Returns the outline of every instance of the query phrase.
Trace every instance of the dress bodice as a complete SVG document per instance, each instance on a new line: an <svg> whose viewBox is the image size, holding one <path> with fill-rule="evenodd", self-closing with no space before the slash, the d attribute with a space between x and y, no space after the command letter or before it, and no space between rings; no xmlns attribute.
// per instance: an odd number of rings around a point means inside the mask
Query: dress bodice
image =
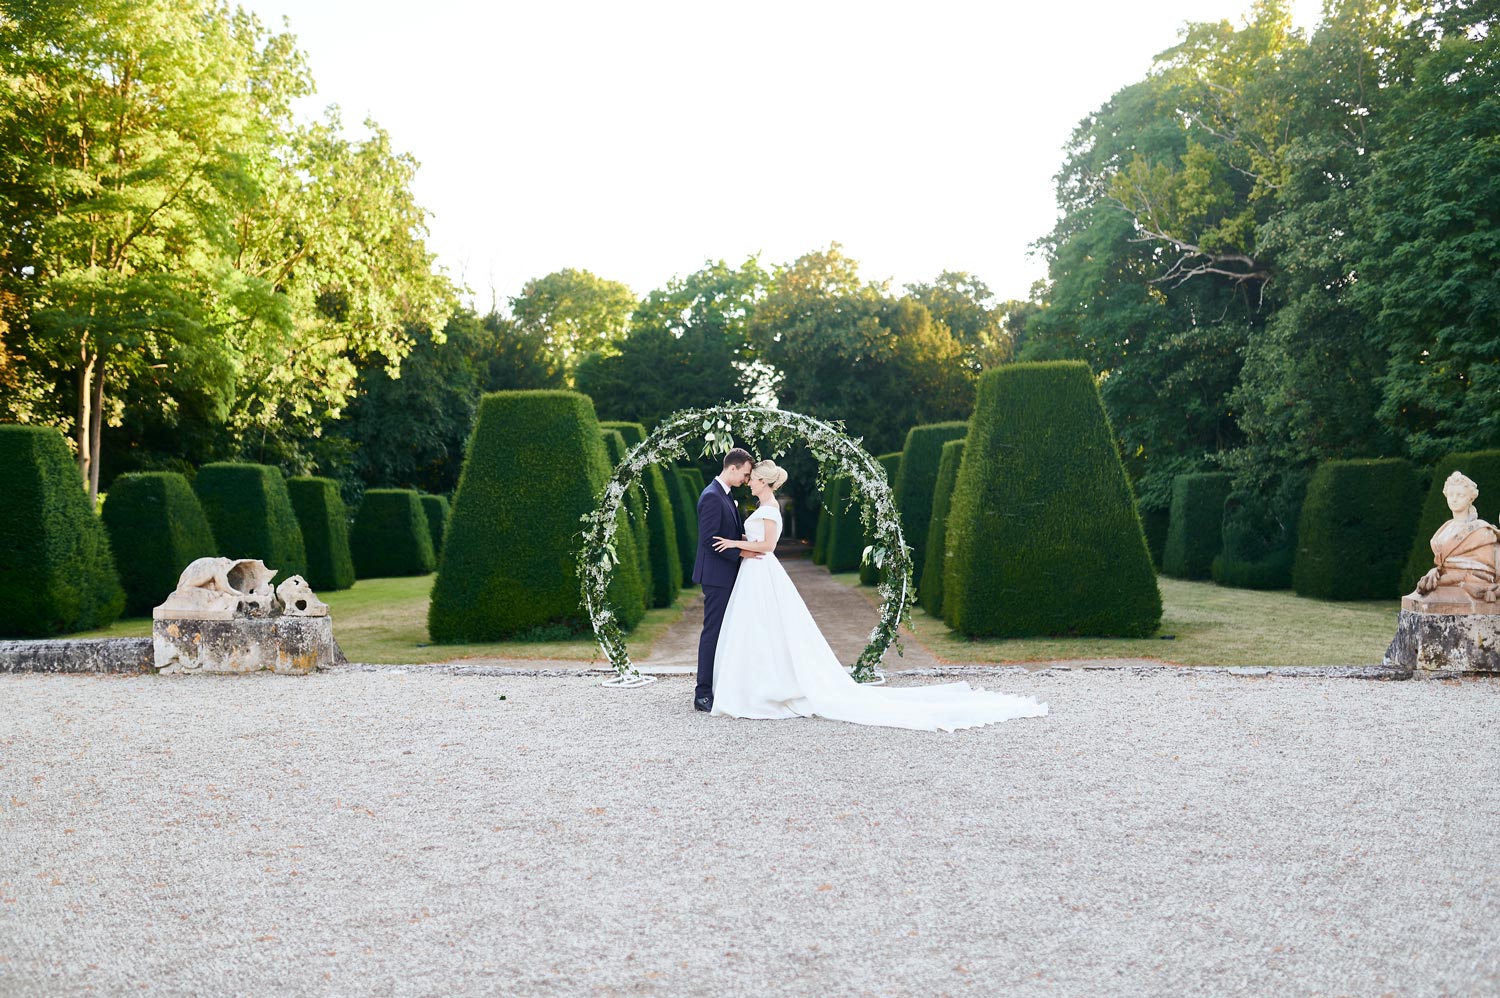
<svg viewBox="0 0 1500 998"><path fill-rule="evenodd" d="M782 518L778 508L773 506L761 506L745 520L745 535L747 540L756 541L764 541L766 536L765 525L766 521L774 521L779 527L782 522Z"/></svg>

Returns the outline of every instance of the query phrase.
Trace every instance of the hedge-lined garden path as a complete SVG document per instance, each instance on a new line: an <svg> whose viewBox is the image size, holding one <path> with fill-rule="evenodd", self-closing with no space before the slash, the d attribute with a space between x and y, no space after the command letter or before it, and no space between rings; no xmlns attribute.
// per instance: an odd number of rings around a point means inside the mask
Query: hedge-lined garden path
<svg viewBox="0 0 1500 998"><path fill-rule="evenodd" d="M833 650L846 666L854 662L868 642L870 632L878 620L877 605L862 593L833 579L825 569L812 563L809 544L791 543L779 547L777 554ZM702 590L693 590L682 619L656 642L649 655L635 664L648 672L671 672L696 670L698 640L702 626ZM903 654L898 656L893 649L885 658L883 668L887 670L934 668L940 662L904 627L902 633Z"/></svg>

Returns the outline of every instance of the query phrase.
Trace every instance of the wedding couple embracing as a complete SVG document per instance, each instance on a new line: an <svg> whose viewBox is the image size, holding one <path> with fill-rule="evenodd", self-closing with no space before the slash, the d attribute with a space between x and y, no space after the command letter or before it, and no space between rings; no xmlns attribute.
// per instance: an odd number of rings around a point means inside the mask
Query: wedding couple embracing
<svg viewBox="0 0 1500 998"><path fill-rule="evenodd" d="M925 730L952 730L1047 713L1047 705L1030 698L977 690L965 682L898 688L857 683L836 657L774 552L783 527L775 492L786 482L786 472L769 459L757 463L748 452L737 447L725 455L722 472L707 484L697 503L699 539L692 579L704 593L704 624L700 641L694 707L713 715L766 719L816 716L855 723ZM759 505L749 517L742 519L730 488L747 484Z"/></svg>

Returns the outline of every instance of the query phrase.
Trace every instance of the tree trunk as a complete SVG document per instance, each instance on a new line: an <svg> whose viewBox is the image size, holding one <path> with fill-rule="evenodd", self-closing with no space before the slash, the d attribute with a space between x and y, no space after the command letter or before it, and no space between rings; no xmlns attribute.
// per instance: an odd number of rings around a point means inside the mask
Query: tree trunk
<svg viewBox="0 0 1500 998"><path fill-rule="evenodd" d="M90 416L91 420L91 453L89 465L88 492L91 503L96 505L99 488L100 466L100 455L102 439L102 410L105 376L105 365L101 356L96 366L93 382L93 398Z"/></svg>
<svg viewBox="0 0 1500 998"><path fill-rule="evenodd" d="M78 401L76 425L77 461L82 482L87 489L92 476L92 467L95 451L92 434L94 424L92 406L95 393L93 383L98 356L90 351L86 343L82 350L82 365L79 371L78 384Z"/></svg>

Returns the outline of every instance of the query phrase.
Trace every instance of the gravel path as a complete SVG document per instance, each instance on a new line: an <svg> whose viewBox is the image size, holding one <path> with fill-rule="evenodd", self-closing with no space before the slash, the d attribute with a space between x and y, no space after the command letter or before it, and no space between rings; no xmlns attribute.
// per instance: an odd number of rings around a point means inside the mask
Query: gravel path
<svg viewBox="0 0 1500 998"><path fill-rule="evenodd" d="M673 676L637 691L601 691L590 677L500 677L392 670L291 677L0 676L0 994L309 995L828 995L1471 995L1500 993L1500 684L1265 679L1165 672L1004 673L984 685L1048 699L1051 716L955 733L922 733L810 720L762 722L713 719L689 710L690 679Z"/></svg>

